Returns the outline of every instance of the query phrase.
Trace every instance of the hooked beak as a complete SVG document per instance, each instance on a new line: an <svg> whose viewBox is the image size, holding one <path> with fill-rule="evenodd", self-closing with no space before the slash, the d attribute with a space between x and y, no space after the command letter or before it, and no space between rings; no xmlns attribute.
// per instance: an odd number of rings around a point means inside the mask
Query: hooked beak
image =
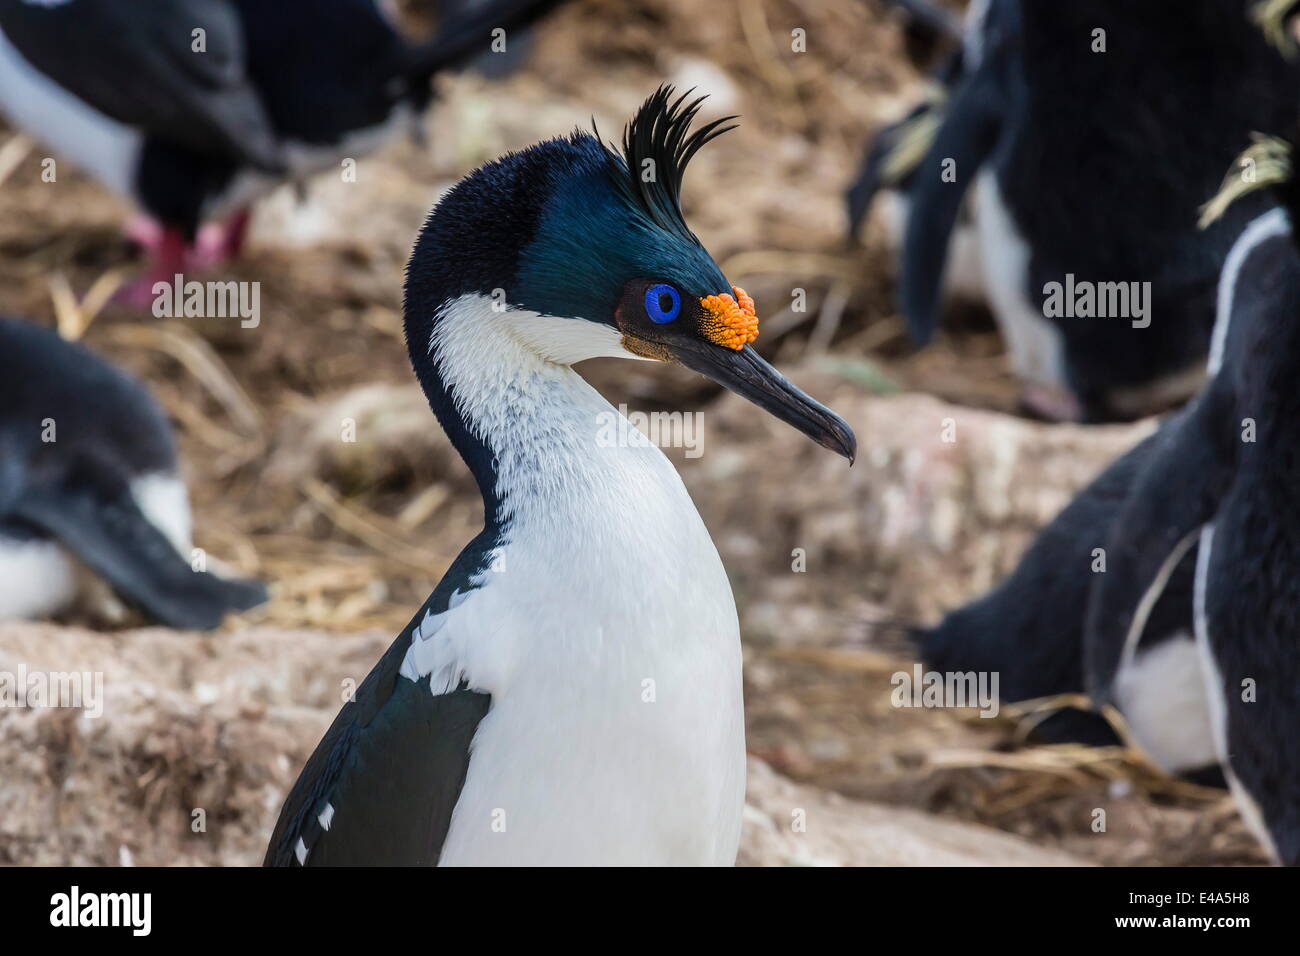
<svg viewBox="0 0 1300 956"><path fill-rule="evenodd" d="M672 358L762 408L800 431L818 443L853 462L856 454L856 438L849 426L836 414L797 388L768 363L748 344L737 350L697 340L673 342L669 349Z"/></svg>

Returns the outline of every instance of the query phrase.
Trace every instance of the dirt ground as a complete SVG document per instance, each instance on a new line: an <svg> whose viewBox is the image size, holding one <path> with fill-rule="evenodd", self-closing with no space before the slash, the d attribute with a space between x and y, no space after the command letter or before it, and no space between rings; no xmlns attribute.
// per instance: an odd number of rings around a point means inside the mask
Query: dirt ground
<svg viewBox="0 0 1300 956"><path fill-rule="evenodd" d="M889 675L911 667L896 624L927 622L993 584L1070 495L1150 424L1092 429L1034 424L1013 416L1015 388L988 319L966 319L920 354L911 350L893 302L892 259L878 222L856 247L846 241L842 196L872 128L904 111L922 80L906 56L898 17L871 2L720 0L707 8L686 0L575 0L538 29L528 67L502 80L470 74L442 77L425 125L427 145L401 140L360 161L355 184L319 177L302 196L286 188L259 206L250 253L219 276L260 282L262 321L255 330L224 319L159 320L102 301L137 265L121 230L132 211L61 160L56 184L39 179L43 147L0 132L0 311L60 327L145 379L174 419L194 503L197 545L272 584L272 601L197 642L227 680L250 680L248 636L274 643L308 631L364 668L405 622L482 519L476 491L415 390L401 337L401 277L411 243L432 201L465 171L505 150L596 122L610 136L662 80L712 93L706 114L741 113L741 126L702 151L686 176L686 216L729 278L755 296L764 324L758 347L856 427L863 453L854 469L688 372L633 363L592 363L584 370L612 401L640 409L705 410L707 454L677 461L733 578L745 641L749 748L781 774L823 790L916 812L908 820L967 821L1016 834L1035 846L1101 863L1205 865L1263 863L1225 795L1163 779L1131 751L1025 746L1022 720L891 707ZM124 764L143 821L162 803L193 807L205 785L237 776L242 748L276 748L281 764L258 783L257 802L282 791L321 732L314 720L284 720L276 735L224 738L205 757L159 747L148 765ZM0 798L7 813L53 813L88 754L53 724L44 731L0 732L0 752L41 782L20 804ZM0 863L103 859L65 843L31 844L0 818ZM209 702L177 676L168 707L200 725ZM936 436L944 417L955 417L964 439L941 447ZM148 831L122 835L139 856L152 837ZM341 419L357 421L357 443L339 441ZM789 51L794 28L806 30L807 53ZM808 553L807 572L791 572L792 549ZM1095 808L1107 809L1107 831L1092 831ZM129 649L135 639L110 632L101 639ZM250 862L247 848L209 862ZM157 725L144 721L136 745L145 746ZM285 668L311 659L267 655ZM789 307L802 289L808 310Z"/></svg>

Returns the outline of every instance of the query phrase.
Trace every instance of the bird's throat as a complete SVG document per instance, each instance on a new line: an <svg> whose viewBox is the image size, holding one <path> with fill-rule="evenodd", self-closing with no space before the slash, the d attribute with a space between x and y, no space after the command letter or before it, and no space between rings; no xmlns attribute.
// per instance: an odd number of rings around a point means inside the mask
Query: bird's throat
<svg viewBox="0 0 1300 956"><path fill-rule="evenodd" d="M542 316L522 311L497 311L484 296L464 296L444 306L433 326L429 354L436 375L424 382L436 415L481 486L489 522L549 524L574 520L574 512L595 510L626 511L630 502L619 499L619 488L640 487L649 475L656 484L669 479L680 489L680 480L656 446L609 441L608 436L626 434L626 423L620 414L571 367L572 363L597 356L628 355L612 328L583 320Z"/></svg>

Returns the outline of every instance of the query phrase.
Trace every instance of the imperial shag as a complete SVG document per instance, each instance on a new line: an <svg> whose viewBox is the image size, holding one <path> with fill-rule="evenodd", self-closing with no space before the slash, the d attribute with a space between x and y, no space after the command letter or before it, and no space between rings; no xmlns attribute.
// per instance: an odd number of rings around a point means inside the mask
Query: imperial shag
<svg viewBox="0 0 1300 956"><path fill-rule="evenodd" d="M724 129L720 120L689 132L699 104L664 87L648 99L626 129L621 154L583 131L542 143L481 167L453 188L432 211L410 257L405 293L405 325L411 360L435 414L477 480L484 500L485 524L336 719L289 793L268 848L267 865L402 864L732 864L737 848L746 783L740 641L734 599L717 552L676 471L656 446L609 435L630 436L628 423L570 367L585 359L606 355L680 363L733 390L851 461L856 439L841 419L790 384L753 350L758 321L751 298L731 285L685 223L678 192L688 159Z"/></svg>

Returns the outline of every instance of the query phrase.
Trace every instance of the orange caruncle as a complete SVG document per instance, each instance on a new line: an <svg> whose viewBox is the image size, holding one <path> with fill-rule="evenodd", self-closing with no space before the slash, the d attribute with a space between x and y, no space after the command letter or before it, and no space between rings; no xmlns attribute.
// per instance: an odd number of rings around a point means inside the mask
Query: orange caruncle
<svg viewBox="0 0 1300 956"><path fill-rule="evenodd" d="M706 314L701 324L701 331L705 338L714 343L738 351L758 337L758 322L754 302L742 288L733 286L734 296L725 294L711 295L701 299L700 303Z"/></svg>

